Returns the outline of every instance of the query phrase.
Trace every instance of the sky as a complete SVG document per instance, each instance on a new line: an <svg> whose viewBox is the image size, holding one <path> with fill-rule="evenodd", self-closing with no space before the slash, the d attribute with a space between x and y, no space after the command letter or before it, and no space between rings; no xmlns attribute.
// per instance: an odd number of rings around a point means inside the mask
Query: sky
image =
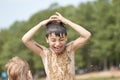
<svg viewBox="0 0 120 80"><path fill-rule="evenodd" d="M57 2L59 5L64 6L71 5L69 4L76 6L82 2L93 1L95 0L0 0L0 29L9 28L11 24L12 25L15 21L20 21L27 20L31 17L30 16L41 10L47 9L51 4Z"/></svg>

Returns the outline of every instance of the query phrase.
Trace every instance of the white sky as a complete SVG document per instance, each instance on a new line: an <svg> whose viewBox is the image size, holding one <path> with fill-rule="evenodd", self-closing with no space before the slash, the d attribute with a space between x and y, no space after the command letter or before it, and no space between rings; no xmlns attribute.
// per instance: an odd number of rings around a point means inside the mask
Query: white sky
<svg viewBox="0 0 120 80"><path fill-rule="evenodd" d="M19 21L23 20L27 20L31 15L41 10L48 8L51 4L56 2L60 5L65 6L69 4L71 4L75 6L77 6L79 3L89 1L95 1L93 0L0 0L0 29L5 28L7 28L17 20Z"/></svg>

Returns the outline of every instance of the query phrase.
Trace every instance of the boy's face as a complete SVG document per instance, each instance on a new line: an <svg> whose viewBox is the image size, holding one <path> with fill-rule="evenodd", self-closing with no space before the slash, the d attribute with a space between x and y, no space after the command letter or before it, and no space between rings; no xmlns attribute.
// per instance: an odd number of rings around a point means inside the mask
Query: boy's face
<svg viewBox="0 0 120 80"><path fill-rule="evenodd" d="M47 42L48 42L50 47L56 54L60 54L64 49L66 44L67 38L68 37L64 35L56 36L55 33L51 33L48 37L47 39L46 37Z"/></svg>

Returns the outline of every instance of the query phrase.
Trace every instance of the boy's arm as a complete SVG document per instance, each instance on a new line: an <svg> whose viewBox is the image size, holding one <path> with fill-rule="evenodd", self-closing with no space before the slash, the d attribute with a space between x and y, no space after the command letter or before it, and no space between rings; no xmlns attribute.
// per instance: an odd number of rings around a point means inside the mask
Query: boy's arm
<svg viewBox="0 0 120 80"><path fill-rule="evenodd" d="M45 20L41 22L27 32L22 38L23 43L27 46L25 47L27 47L34 52L39 55L43 56L42 52L43 50L43 49L38 43L33 40L32 39L36 32L38 32L41 28L41 27L45 25L49 22L49 18L48 20Z"/></svg>
<svg viewBox="0 0 120 80"><path fill-rule="evenodd" d="M81 47L86 44L89 39L90 39L91 33L81 26L70 21L66 19L66 21L65 21L67 25L68 25L73 28L73 29L79 33L80 37L79 36L76 40L72 41L73 45L72 46L73 50L75 50Z"/></svg>
<svg viewBox="0 0 120 80"><path fill-rule="evenodd" d="M73 29L79 33L80 37L73 41L72 42L72 49L75 50L81 47L86 44L89 39L90 39L91 33L87 30L81 26L72 22L69 20L63 17L60 13L56 12L56 15L54 15L54 19L55 17L57 21L58 20L68 25L73 28Z"/></svg>

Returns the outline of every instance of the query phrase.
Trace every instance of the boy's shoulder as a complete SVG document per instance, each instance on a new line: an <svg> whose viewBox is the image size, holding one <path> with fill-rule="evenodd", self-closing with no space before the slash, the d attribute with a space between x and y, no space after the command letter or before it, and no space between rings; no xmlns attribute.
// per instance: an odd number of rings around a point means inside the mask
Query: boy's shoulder
<svg viewBox="0 0 120 80"><path fill-rule="evenodd" d="M73 48L73 41L69 42L66 46L66 50L71 52L74 51Z"/></svg>

